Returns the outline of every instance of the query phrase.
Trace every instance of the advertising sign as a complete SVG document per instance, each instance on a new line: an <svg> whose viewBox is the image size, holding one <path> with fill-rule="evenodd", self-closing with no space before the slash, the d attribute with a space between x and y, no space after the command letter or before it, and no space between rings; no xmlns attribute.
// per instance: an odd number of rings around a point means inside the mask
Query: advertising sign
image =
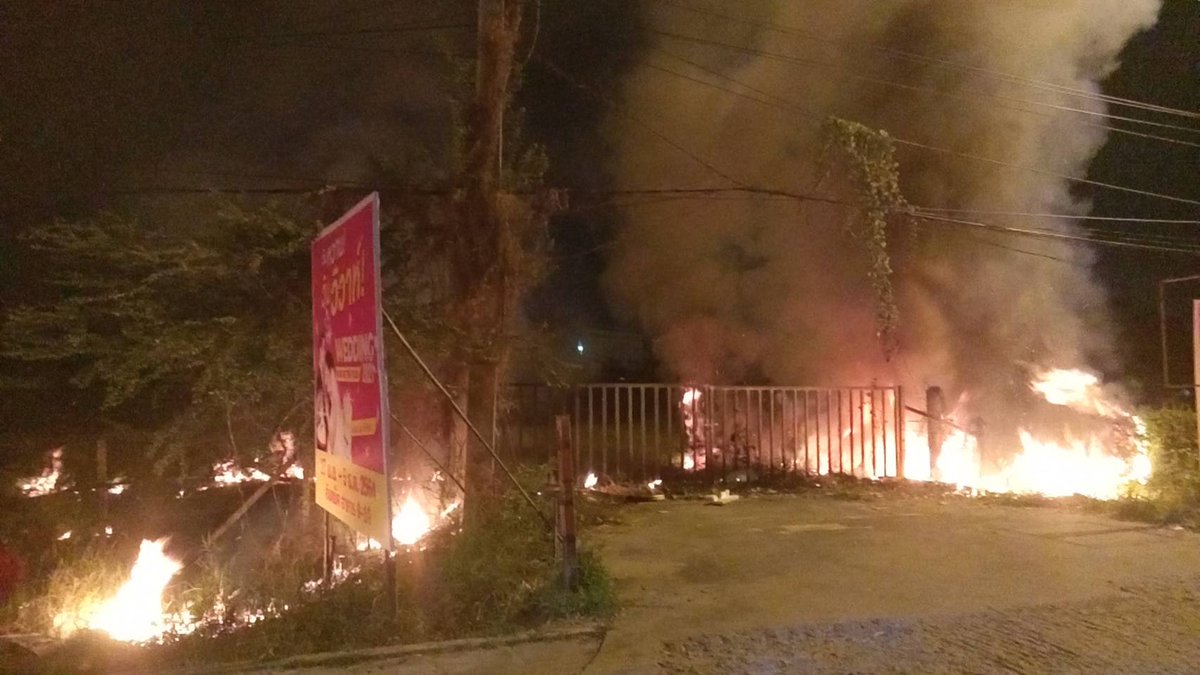
<svg viewBox="0 0 1200 675"><path fill-rule="evenodd" d="M316 503L351 528L391 547L387 457L389 416L383 344L380 271L378 193L373 193L319 233L312 245L314 414Z"/></svg>

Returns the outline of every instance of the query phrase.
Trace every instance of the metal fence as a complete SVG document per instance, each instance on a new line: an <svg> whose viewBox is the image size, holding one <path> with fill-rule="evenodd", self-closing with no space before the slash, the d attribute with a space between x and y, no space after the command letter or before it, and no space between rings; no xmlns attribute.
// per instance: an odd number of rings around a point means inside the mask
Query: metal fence
<svg viewBox="0 0 1200 675"><path fill-rule="evenodd" d="M521 384L510 388L500 429L500 450L512 458L544 461L553 446L553 415L571 414L579 468L620 480L648 480L670 470L724 476L732 472L823 475L832 473L872 478L902 476L904 463L903 394L899 387L746 387L695 385L614 383L582 385L570 389Z"/></svg>

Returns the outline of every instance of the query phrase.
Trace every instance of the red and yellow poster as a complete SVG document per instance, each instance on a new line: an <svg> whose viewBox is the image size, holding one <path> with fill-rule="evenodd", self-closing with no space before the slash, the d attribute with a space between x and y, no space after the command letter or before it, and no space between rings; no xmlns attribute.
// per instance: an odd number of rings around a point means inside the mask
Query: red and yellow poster
<svg viewBox="0 0 1200 675"><path fill-rule="evenodd" d="M316 503L350 527L390 547L389 488L386 451L388 444L388 399L382 335L378 194L373 193L320 233L312 244L315 469Z"/></svg>

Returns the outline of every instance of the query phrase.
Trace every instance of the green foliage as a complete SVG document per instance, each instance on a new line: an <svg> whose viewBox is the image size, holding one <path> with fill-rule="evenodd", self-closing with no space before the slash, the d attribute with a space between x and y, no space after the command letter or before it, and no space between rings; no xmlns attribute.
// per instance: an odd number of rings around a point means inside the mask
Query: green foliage
<svg viewBox="0 0 1200 675"><path fill-rule="evenodd" d="M333 588L319 590L313 593L302 593L298 584L282 591L283 595L260 605L238 597L227 605L226 611L231 621L241 612L262 610L269 615L250 625L239 624L213 625L197 633L179 638L161 648L155 656L164 663L263 660L296 654L343 650L394 643L420 635L420 627L414 623L417 615L410 598L403 598L400 612L394 618L389 607L381 564L377 555L367 563L371 566L351 579ZM225 579L226 590L255 590L247 584L251 579ZM291 563L284 558L274 558L272 565L281 568L284 578L291 580Z"/></svg>
<svg viewBox="0 0 1200 675"><path fill-rule="evenodd" d="M885 131L873 129L859 123L833 117L825 123L822 162L828 169L832 168L832 153L835 149L846 162L861 206L857 216L851 223L851 232L864 243L869 257L869 277L876 296L876 321L884 353L890 357L896 349L896 334L899 318L892 282L893 272L888 247L889 222L911 210L900 189L898 164L894 156L894 143Z"/></svg>
<svg viewBox="0 0 1200 675"><path fill-rule="evenodd" d="M104 417L159 432L156 456L164 462L200 445L228 455L241 443L263 446L283 417L307 396L309 361L308 243L315 228L270 206L249 210L230 205L183 233L112 213L72 223L61 222L32 230L23 241L29 253L43 262L43 292L10 311L0 333L0 356L65 372L74 387L93 392ZM215 436L228 440L225 447L211 442Z"/></svg>
<svg viewBox="0 0 1200 675"><path fill-rule="evenodd" d="M1143 417L1146 427L1145 437L1148 443L1153 473L1146 486L1148 495L1160 510L1161 515L1168 519L1179 519L1200 509L1200 453L1197 446L1197 424L1195 410L1180 408L1163 408L1146 412Z"/></svg>
<svg viewBox="0 0 1200 675"><path fill-rule="evenodd" d="M538 616L548 618L590 617L609 617L617 610L617 599L615 585L596 550L584 548L579 553L580 579L579 589L573 592L558 584L546 584L536 598L536 611Z"/></svg>

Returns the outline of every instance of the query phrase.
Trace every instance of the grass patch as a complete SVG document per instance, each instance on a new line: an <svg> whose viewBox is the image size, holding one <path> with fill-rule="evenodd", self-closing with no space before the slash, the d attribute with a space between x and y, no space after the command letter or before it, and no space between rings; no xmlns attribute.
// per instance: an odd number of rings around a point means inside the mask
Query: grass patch
<svg viewBox="0 0 1200 675"><path fill-rule="evenodd" d="M191 634L169 637L164 644L135 649L82 630L42 663L43 672L74 672L70 664L87 664L97 672L121 671L150 672L175 667L284 658L293 655L449 639L498 635L532 628L563 619L609 617L617 606L612 582L595 550L580 549L581 585L574 593L562 587L553 537L537 514L513 491L492 496L477 496L460 529L435 531L422 540L423 550L399 551L395 558L396 596L390 597L381 552L345 553L344 566L358 570L333 588L305 589L305 583L320 577L319 508L300 509L297 494L285 527L253 525L213 546L175 545L174 557L186 556L187 566L167 590L170 610L186 609L211 619ZM118 537L43 543L60 526L56 522L42 527L43 549L35 559L49 568L4 610L7 629L53 634L53 614L83 601L105 599L123 582L136 555L138 539ZM585 507L581 522L612 522L616 509L605 504ZM530 489L545 473L531 471ZM549 502L540 505L550 514Z"/></svg>

